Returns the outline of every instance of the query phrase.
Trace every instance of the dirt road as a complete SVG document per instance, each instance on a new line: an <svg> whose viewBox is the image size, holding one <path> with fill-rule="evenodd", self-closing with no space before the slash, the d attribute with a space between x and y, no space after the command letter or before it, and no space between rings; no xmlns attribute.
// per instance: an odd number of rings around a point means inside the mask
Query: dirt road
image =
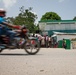
<svg viewBox="0 0 76 75"><path fill-rule="evenodd" d="M16 50L8 51L10 50L5 50L1 53L0 54L0 75L76 75L76 52L75 48L74 50L69 50L54 48L41 48L40 52L38 54L34 55L30 55L26 54L27 53L23 50Z"/></svg>

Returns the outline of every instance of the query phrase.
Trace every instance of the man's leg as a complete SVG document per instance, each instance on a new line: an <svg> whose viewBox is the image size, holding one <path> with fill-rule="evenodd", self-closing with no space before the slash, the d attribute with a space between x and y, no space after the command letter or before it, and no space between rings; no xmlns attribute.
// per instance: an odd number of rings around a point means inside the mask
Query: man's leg
<svg viewBox="0 0 76 75"><path fill-rule="evenodd" d="M9 36L10 40L10 42L12 45L11 41L12 42L16 34L16 32L12 31L8 30L10 31L7 31L7 36Z"/></svg>

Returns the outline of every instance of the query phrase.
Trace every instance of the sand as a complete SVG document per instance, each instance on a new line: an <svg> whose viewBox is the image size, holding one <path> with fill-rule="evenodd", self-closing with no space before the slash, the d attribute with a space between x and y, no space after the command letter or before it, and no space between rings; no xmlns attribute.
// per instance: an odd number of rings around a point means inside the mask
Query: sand
<svg viewBox="0 0 76 75"><path fill-rule="evenodd" d="M23 50L10 50L12 51L8 50L4 50L1 54L0 52L0 75L76 75L76 49L67 50L60 48L41 48L40 52L38 54L34 55L29 55Z"/></svg>

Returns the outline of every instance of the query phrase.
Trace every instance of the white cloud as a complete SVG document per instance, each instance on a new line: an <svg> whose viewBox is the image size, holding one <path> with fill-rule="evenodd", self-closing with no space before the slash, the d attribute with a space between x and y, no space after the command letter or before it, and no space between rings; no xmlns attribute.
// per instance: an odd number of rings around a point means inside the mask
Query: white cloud
<svg viewBox="0 0 76 75"><path fill-rule="evenodd" d="M4 4L4 6L7 10L8 9L14 5L17 1L18 0L2 0Z"/></svg>
<svg viewBox="0 0 76 75"><path fill-rule="evenodd" d="M59 2L63 2L65 0L59 0Z"/></svg>

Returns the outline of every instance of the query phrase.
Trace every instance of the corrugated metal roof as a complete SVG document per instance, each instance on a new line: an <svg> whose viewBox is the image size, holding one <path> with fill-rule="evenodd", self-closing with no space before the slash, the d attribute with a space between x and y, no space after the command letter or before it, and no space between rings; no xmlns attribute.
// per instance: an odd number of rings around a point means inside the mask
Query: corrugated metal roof
<svg viewBox="0 0 76 75"><path fill-rule="evenodd" d="M43 21L39 21L39 23L42 22L70 22L68 23L76 22L76 20L41 20Z"/></svg>

